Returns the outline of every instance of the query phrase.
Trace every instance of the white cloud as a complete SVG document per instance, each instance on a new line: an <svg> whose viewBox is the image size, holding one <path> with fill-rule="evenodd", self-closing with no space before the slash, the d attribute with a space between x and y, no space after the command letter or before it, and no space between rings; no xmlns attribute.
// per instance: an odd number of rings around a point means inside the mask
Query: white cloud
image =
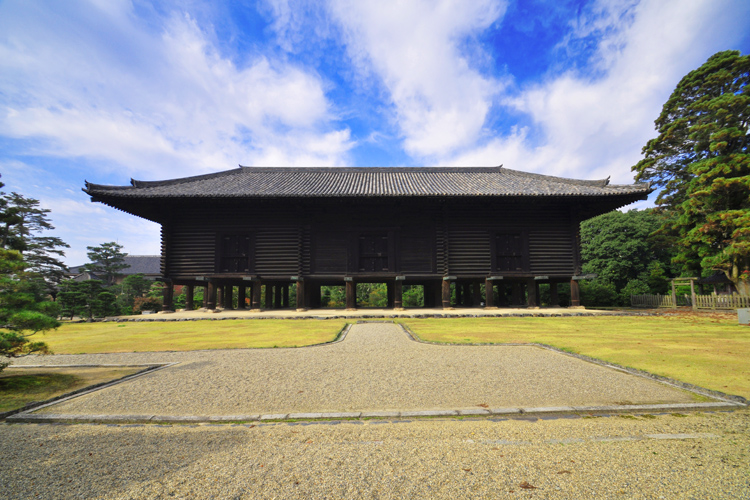
<svg viewBox="0 0 750 500"><path fill-rule="evenodd" d="M502 163L509 168L577 178L604 178L611 175L614 183L631 183L633 178L629 168L640 159L640 150L648 139L655 136L653 122L681 77L704 62L713 53L730 48L744 37L750 13L750 4L745 2L715 1L646 0L634 7L629 2L601 0L576 27L575 36L586 36L595 31L603 34L595 59L603 76L592 77L571 71L522 90L518 96L504 100L505 105L529 115L542 136L529 134L529 129L515 129L510 135L493 139L469 152L446 157L444 164L494 165ZM628 17L632 22L622 24Z"/></svg>
<svg viewBox="0 0 750 500"><path fill-rule="evenodd" d="M70 3L67 10L59 5L46 11L35 4L10 3L0 8L0 16L17 21L0 21L0 31L7 33L0 40L0 86L0 134L17 139L35 139L33 154L96 159L130 175L160 178L230 168L238 163L253 164L272 162L283 165L304 163L339 164L352 146L347 128L337 128L319 76L287 62L272 61L257 53L244 68L221 54L210 41L211 36L187 14L175 13L154 31L136 17L129 2Z"/></svg>
<svg viewBox="0 0 750 500"><path fill-rule="evenodd" d="M493 24L504 13L505 3L490 0L467 2L456 0L402 2L395 0L372 2L345 0L331 0L330 9L344 29L348 51L361 74L376 76L386 88L394 105L397 123L404 136L404 148L412 155L430 158L449 153L473 143L481 132L494 97L503 87L503 83L482 75L472 66L473 62L460 50L461 44Z"/></svg>

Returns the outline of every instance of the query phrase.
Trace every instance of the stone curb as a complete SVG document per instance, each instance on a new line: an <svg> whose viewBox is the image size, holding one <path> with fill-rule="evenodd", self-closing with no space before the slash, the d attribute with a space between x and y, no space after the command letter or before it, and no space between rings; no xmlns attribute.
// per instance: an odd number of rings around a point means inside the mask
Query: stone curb
<svg viewBox="0 0 750 500"><path fill-rule="evenodd" d="M144 369L133 374L81 388L52 398L44 401L32 402L21 408L0 413L0 421L8 419L16 414L34 411L112 386L159 370L179 364L179 362L171 362L169 363L156 363L133 365L107 364L74 364L52 365L24 365L16 366L16 368L74 368L78 367L85 368L114 367L112 368L135 368L140 367Z"/></svg>
<svg viewBox="0 0 750 500"><path fill-rule="evenodd" d="M743 404L730 402L712 402L708 403L686 403L596 406L564 406L546 407L474 409L436 410L371 411L363 412L325 412L205 416L128 415L82 415L60 414L37 414L30 412L20 412L5 419L10 423L88 423L111 424L185 424L256 422L279 422L305 420L343 420L420 418L449 417L485 417L502 416L510 418L522 416L601 414L616 414L687 411L734 410L744 408Z"/></svg>
<svg viewBox="0 0 750 500"><path fill-rule="evenodd" d="M217 316L206 313L206 316L190 317L150 317L136 316L95 318L92 322L164 322L197 321L248 320L282 319L287 320L302 320L317 319L321 320L360 319L438 318L510 317L570 317L593 316L656 316L662 314L650 310L636 311L617 311L593 309L589 310L565 310L561 311L525 310L521 309L517 312L500 312L484 311L477 313L466 313L450 311L444 312L423 313L419 312L396 314L386 312L369 314L348 314L344 312L330 316L310 314L297 316L293 315L265 315L261 314L257 316L245 315L237 315L230 312ZM80 323L86 321L72 321L72 323Z"/></svg>

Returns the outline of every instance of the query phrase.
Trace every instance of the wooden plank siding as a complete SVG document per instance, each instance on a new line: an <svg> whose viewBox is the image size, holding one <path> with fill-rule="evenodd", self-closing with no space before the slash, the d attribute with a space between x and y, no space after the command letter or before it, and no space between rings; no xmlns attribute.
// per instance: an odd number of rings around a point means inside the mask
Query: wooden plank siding
<svg viewBox="0 0 750 500"><path fill-rule="evenodd" d="M481 275L485 276L491 273L490 234L486 224L476 223L468 223L454 219L449 222L448 237L448 274L465 275Z"/></svg>
<svg viewBox="0 0 750 500"><path fill-rule="evenodd" d="M214 273L216 261L216 229L208 227L201 228L190 226L186 227L181 225L171 228L171 248L167 256L167 273L164 275L176 278L187 278Z"/></svg>
<svg viewBox="0 0 750 500"><path fill-rule="evenodd" d="M301 257L298 250L299 246L299 227L291 226L279 226L262 228L253 233L255 238L254 272L259 275L290 276L298 274Z"/></svg>
<svg viewBox="0 0 750 500"><path fill-rule="evenodd" d="M428 203L397 204L379 203L320 203L316 205L265 203L261 206L220 204L202 210L194 207L174 211L182 216L164 225L162 232L165 277L186 280L219 273L217 259L221 238L230 235L249 235L252 241L248 275L257 276L354 276L367 273L358 271L358 244L363 234L388 235L389 269L379 274L426 276L438 277L452 275L474 278L497 274L497 263L493 263L493 239L501 232L522 232L527 253L524 272L506 273L510 276L529 276L546 275L562 277L575 275L575 224L571 224L571 208L564 204L517 207L502 203L488 204L454 203L433 200Z"/></svg>

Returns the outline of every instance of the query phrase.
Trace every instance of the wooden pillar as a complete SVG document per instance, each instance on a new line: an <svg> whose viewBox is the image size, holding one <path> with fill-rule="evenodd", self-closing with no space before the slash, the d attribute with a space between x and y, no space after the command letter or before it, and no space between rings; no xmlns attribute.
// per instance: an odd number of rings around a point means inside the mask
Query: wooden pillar
<svg viewBox="0 0 750 500"><path fill-rule="evenodd" d="M246 295L246 289L245 285L239 285L238 287L237 302L237 309L239 310L243 310L247 307L245 307Z"/></svg>
<svg viewBox="0 0 750 500"><path fill-rule="evenodd" d="M539 308L539 294L538 285L537 281L532 278L526 281L527 287L527 291L528 299L527 303L528 307L533 308Z"/></svg>
<svg viewBox="0 0 750 500"><path fill-rule="evenodd" d="M690 281L691 291L691 300L692 308L693 310L697 310L696 296L695 289L695 283L694 285L695 280L691 279Z"/></svg>
<svg viewBox="0 0 750 500"><path fill-rule="evenodd" d="M194 285L187 285L185 289L186 299L185 310L190 311L194 310Z"/></svg>
<svg viewBox="0 0 750 500"><path fill-rule="evenodd" d="M553 307L559 307L560 303L558 289L558 283L550 280L550 305Z"/></svg>
<svg viewBox="0 0 750 500"><path fill-rule="evenodd" d="M282 306L282 285L275 285L274 287L273 302L273 306L276 310L276 308L281 308Z"/></svg>
<svg viewBox="0 0 750 500"><path fill-rule="evenodd" d="M163 302L162 311L173 311L173 284L170 282L164 282L165 286L163 290Z"/></svg>
<svg viewBox="0 0 750 500"><path fill-rule="evenodd" d="M306 310L306 303L305 288L304 283L301 279L296 282L296 307L297 311L302 311Z"/></svg>
<svg viewBox="0 0 750 500"><path fill-rule="evenodd" d="M481 283L478 281L473 283L472 300L473 298L473 307L481 307Z"/></svg>
<svg viewBox="0 0 750 500"><path fill-rule="evenodd" d="M217 293L216 306L218 307L222 307L224 302L223 303L224 291L224 286L217 286Z"/></svg>
<svg viewBox="0 0 750 500"><path fill-rule="evenodd" d="M204 283L203 288L203 297L202 306L203 308L207 308L208 298L209 298L208 285Z"/></svg>
<svg viewBox="0 0 750 500"><path fill-rule="evenodd" d="M224 288L223 305L225 310L233 310L233 285L226 285Z"/></svg>
<svg viewBox="0 0 750 500"><path fill-rule="evenodd" d="M265 304L265 309L272 309L272 298L273 286L266 282L265 287L265 292L264 296Z"/></svg>
<svg viewBox="0 0 750 500"><path fill-rule="evenodd" d="M397 279L394 283L393 288L393 308L398 310L403 309L403 303L402 296L403 288L402 281Z"/></svg>
<svg viewBox="0 0 750 500"><path fill-rule="evenodd" d="M209 280L207 287L208 292L207 293L206 308L211 310L216 309L217 299L217 287L215 281Z"/></svg>
<svg viewBox="0 0 750 500"><path fill-rule="evenodd" d="M356 310L356 283L350 280L345 282L346 284L346 310Z"/></svg>
<svg viewBox="0 0 750 500"><path fill-rule="evenodd" d="M386 308L395 308L395 284L390 282L386 282L387 301Z"/></svg>
<svg viewBox="0 0 750 500"><path fill-rule="evenodd" d="M580 289L579 284L577 280L571 280L570 283L571 302L570 307L580 307Z"/></svg>
<svg viewBox="0 0 750 500"><path fill-rule="evenodd" d="M491 308L495 307L494 300L494 285L492 280L486 279L485 282L485 308Z"/></svg>
<svg viewBox="0 0 750 500"><path fill-rule="evenodd" d="M445 309L451 309L451 287L450 289L451 282L450 280L444 279L442 283L442 307Z"/></svg>
<svg viewBox="0 0 750 500"><path fill-rule="evenodd" d="M672 299L673 309L676 309L677 307L676 287L673 279L671 283Z"/></svg>
<svg viewBox="0 0 750 500"><path fill-rule="evenodd" d="M258 311L261 309L261 281L253 281L251 285L251 309Z"/></svg>

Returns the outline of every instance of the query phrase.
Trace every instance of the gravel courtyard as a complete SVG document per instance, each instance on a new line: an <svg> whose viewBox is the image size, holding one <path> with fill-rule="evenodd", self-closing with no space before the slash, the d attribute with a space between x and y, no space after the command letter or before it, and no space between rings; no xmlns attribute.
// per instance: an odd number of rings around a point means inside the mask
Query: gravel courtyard
<svg viewBox="0 0 750 500"><path fill-rule="evenodd" d="M14 364L127 364L176 362L180 364L40 410L45 413L76 415L126 415L215 416L312 412L443 410L554 406L581 406L694 402L694 395L666 385L580 360L557 352L534 346L442 346L414 342L399 326L388 323L365 323L352 326L343 341L317 347L282 349L261 349L53 356L25 358Z"/></svg>
<svg viewBox="0 0 750 500"><path fill-rule="evenodd" d="M744 409L731 412L548 419L427 419L387 421L264 423L237 425L120 425L0 424L0 453L3 457L3 472L0 476L0 499L106 499L117 500L186 498L207 499L397 499L408 498L439 499L517 498L552 499L750 499L750 413Z"/></svg>

